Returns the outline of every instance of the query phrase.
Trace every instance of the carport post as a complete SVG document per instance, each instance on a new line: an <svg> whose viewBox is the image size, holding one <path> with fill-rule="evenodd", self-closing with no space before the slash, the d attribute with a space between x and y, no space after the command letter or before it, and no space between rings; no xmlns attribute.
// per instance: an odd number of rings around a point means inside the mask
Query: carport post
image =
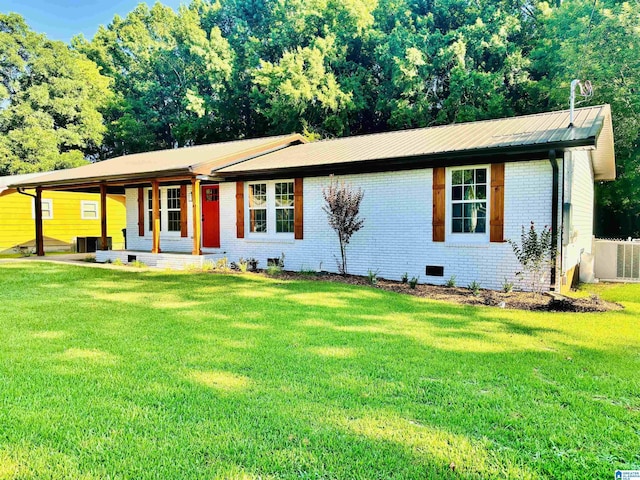
<svg viewBox="0 0 640 480"><path fill-rule="evenodd" d="M44 247L43 227L42 214L42 190L41 186L36 188L35 203L35 220L36 252L37 256L45 256Z"/></svg>
<svg viewBox="0 0 640 480"><path fill-rule="evenodd" d="M108 250L107 235L107 186L104 184L100 184L100 204L101 212L100 210L101 218L101 250Z"/></svg>

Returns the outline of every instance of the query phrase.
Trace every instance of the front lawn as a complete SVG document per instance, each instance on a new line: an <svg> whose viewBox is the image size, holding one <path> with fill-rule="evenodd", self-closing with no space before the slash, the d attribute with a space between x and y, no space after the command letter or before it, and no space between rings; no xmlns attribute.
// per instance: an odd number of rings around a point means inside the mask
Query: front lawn
<svg viewBox="0 0 640 480"><path fill-rule="evenodd" d="M27 478L75 479L270 478L613 478L615 469L640 469L640 284L599 288L603 298L624 303L624 311L591 314L543 313L455 305L363 287L313 281L288 281L252 275L225 275L122 271L32 262L0 264L0 479Z"/></svg>

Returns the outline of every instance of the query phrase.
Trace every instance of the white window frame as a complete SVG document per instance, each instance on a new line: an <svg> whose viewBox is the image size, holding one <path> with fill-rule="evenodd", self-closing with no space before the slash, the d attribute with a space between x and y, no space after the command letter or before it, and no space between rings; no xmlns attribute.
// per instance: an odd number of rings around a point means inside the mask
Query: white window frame
<svg viewBox="0 0 640 480"><path fill-rule="evenodd" d="M42 220L51 220L54 218L53 211L53 199L45 199L41 199L42 211ZM35 199L33 199L32 204L32 218L34 219L36 218L35 213ZM43 207L47 204L48 208ZM44 214L48 211L48 215Z"/></svg>
<svg viewBox="0 0 640 480"><path fill-rule="evenodd" d="M446 205L445 212L445 241L453 243L489 243L490 239L491 191L491 164L482 164L480 165L468 165L452 167L448 167L446 171L445 201ZM485 168L487 173L486 186L486 225L484 233L454 233L452 222L453 205L452 192L452 175L454 171L473 169L480 169Z"/></svg>
<svg viewBox="0 0 640 480"><path fill-rule="evenodd" d="M164 237L181 237L181 228L177 231L168 231L168 189L179 189L180 185L170 185L168 186L163 186L159 187L160 197L160 231ZM151 227L150 218L152 215L152 209L148 209L149 196L152 191L151 187L144 188L145 208L145 216L144 220L145 224L145 231L147 236L151 236L153 232ZM187 214L188 212L189 206L187 209Z"/></svg>
<svg viewBox="0 0 640 480"><path fill-rule="evenodd" d="M284 240L285 239L294 239L294 231L288 232L276 232L276 216L275 187L276 183L293 183L295 188L295 184L294 179L277 179L275 180L263 180L246 182L245 187L245 210L247 213L245 220L245 230L247 233L247 238L262 239L268 238ZM266 184L267 232L251 232L250 228L249 185ZM295 201L294 199L293 213L295 219Z"/></svg>
<svg viewBox="0 0 640 480"><path fill-rule="evenodd" d="M177 230L169 230L169 212L174 212L176 211L181 212L181 203L180 194L181 186L172 187L174 186L168 186L165 190L165 194L164 196L166 204L165 213L166 211L166 233L181 233L182 227L181 227L183 219L180 217ZM169 190L177 190L177 195L178 207L169 208Z"/></svg>
<svg viewBox="0 0 640 480"><path fill-rule="evenodd" d="M85 200L81 200L81 219L86 220L100 220L100 213L99 202L95 201ZM89 211L85 208L90 205L95 207L95 211L96 217L86 216L86 211Z"/></svg>

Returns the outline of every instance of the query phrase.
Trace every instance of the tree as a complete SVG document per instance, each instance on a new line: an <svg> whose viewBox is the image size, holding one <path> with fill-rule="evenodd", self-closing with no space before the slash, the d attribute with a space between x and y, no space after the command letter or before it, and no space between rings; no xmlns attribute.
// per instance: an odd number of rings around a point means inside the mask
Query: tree
<svg viewBox="0 0 640 480"><path fill-rule="evenodd" d="M337 233L339 240L341 257L338 263L339 272L343 275L347 275L347 262L346 249L353 234L361 229L364 224L364 219L359 217L360 205L364 195L361 189L355 190L349 185L347 185L343 182L339 182L332 177L329 186L323 189L323 197L325 201L323 208L328 217L328 221L331 228Z"/></svg>
<svg viewBox="0 0 640 480"><path fill-rule="evenodd" d="M95 64L79 53L72 51L62 42L51 41L30 30L22 18L18 14L0 15L0 122L0 175L43 171L76 166L86 163L85 158L93 156L102 140L105 129L100 109L111 97L110 80L100 74Z"/></svg>
<svg viewBox="0 0 640 480"><path fill-rule="evenodd" d="M596 234L611 236L640 236L640 89L640 9L630 3L607 0L595 3L591 0L570 0L562 3L562 7L552 8L542 2L538 8L539 36L531 54L533 77L537 84L538 95L535 102L540 110L567 108L570 83L574 78L591 81L594 86L594 95L587 104L611 103L617 166L617 181L596 185L597 212Z"/></svg>
<svg viewBox="0 0 640 480"><path fill-rule="evenodd" d="M195 8L181 7L177 13L157 2L151 9L142 3L123 19L116 16L108 27L101 27L90 42L80 36L73 39L73 47L93 60L113 79L118 96L108 105L105 114L109 121L109 131L102 152L104 158L116 155L196 144L226 139L225 126L219 111L225 107L226 91L232 73L233 53L218 27L214 26L207 31L202 26L200 12Z"/></svg>

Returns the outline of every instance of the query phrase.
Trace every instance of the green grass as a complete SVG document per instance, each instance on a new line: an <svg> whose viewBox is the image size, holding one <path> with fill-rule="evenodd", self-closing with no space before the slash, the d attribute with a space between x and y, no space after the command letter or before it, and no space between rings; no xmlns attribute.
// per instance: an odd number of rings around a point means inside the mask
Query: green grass
<svg viewBox="0 0 640 480"><path fill-rule="evenodd" d="M598 287L602 298L624 302L626 310L604 314L535 313L453 305L362 287L313 281L292 281L248 275L189 274L95 269L42 263L0 264L0 479L293 478L613 478L614 470L640 468L640 285Z"/></svg>

